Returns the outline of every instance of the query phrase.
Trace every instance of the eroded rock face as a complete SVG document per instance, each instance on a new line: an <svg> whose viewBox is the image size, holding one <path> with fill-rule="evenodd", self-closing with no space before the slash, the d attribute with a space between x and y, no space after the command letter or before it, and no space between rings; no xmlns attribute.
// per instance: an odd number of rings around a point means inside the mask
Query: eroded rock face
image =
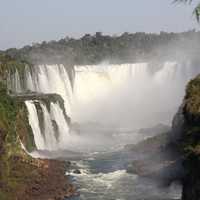
<svg viewBox="0 0 200 200"><path fill-rule="evenodd" d="M199 155L192 154L188 156L187 157L184 162L184 166L187 172L185 178L183 182L183 187L182 200L199 200L200 198L200 173L199 168L200 166Z"/></svg>
<svg viewBox="0 0 200 200"><path fill-rule="evenodd" d="M69 197L75 194L75 187L68 182L67 178L64 174L66 170L66 164L63 162L51 160L37 160L36 165L33 165L33 170L37 170L37 174L24 189L24 190L19 191L18 194L17 199L20 200L50 200L48 199L57 200L62 200L66 197Z"/></svg>
<svg viewBox="0 0 200 200"><path fill-rule="evenodd" d="M183 153L184 157L184 162L183 162L186 173L186 175L183 182L183 192L182 199L185 200L199 200L200 198L200 142L200 76L197 76L196 78L191 81L190 82L187 87L185 99L184 98L185 103L183 109L184 122L182 128L181 149Z"/></svg>
<svg viewBox="0 0 200 200"><path fill-rule="evenodd" d="M58 102L64 107L63 99L58 95L51 94L49 95L32 94L15 96L17 95L9 95L7 78L9 73L18 69L19 72L23 71L27 63L22 62L15 60L8 56L0 53L0 200L47 200L51 199L53 200L64 199L64 196L68 197L74 193L75 189L68 181L67 177L65 177L65 171L67 167L64 162L49 160L45 160L33 159L24 152L21 147L21 143L23 143L27 150L31 151L35 146L32 132L28 120L27 110L24 101L38 99L49 105L50 100Z"/></svg>
<svg viewBox="0 0 200 200"><path fill-rule="evenodd" d="M182 138L183 127L184 123L185 119L184 121L184 116L183 111L184 103L183 103L178 110L178 111L175 115L172 122L172 129L170 136L170 140L173 144L177 145L175 144L179 143Z"/></svg>
<svg viewBox="0 0 200 200"><path fill-rule="evenodd" d="M149 138L136 145L132 146L132 148L129 147L129 150L136 154L137 154L136 159L129 165L127 170L129 173L133 173L139 175L140 177L144 177L149 178L155 181L163 186L169 186L172 182L181 180L184 174L184 171L182 166L181 157L175 146L171 143L170 136L171 133L167 132L168 133L162 133L151 138Z"/></svg>

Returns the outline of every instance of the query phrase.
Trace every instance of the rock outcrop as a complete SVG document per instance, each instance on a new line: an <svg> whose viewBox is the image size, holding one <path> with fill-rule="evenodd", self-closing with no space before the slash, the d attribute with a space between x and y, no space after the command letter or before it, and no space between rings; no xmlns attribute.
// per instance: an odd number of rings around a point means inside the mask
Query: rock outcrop
<svg viewBox="0 0 200 200"><path fill-rule="evenodd" d="M0 55L0 200L50 200L48 199L56 200L62 200L75 192L75 188L70 184L65 174L67 167L64 162L51 160L46 160L34 159L25 153L22 147L22 143L29 152L35 148L33 136L31 129L28 122L28 117L26 107L23 101L25 97L17 97L8 95L6 77L9 72L14 67L23 68L25 64L14 60L4 55ZM51 98L59 99L61 98L55 95ZM45 101L45 96L40 98Z"/></svg>
<svg viewBox="0 0 200 200"><path fill-rule="evenodd" d="M131 151L136 155L136 159L129 165L127 170L129 173L133 173L143 177L151 179L157 182L159 185L166 186L170 185L172 182L181 180L184 174L184 171L181 164L181 157L179 153L172 143L169 136L171 134L168 132L164 133L161 133L145 140L136 145L131 147L127 147L129 151Z"/></svg>
<svg viewBox="0 0 200 200"><path fill-rule="evenodd" d="M188 84L186 91L186 95L184 101L182 109L183 119L181 130L180 147L182 151L184 158L183 164L186 172L186 175L183 181L183 191L182 200L200 200L200 169L199 171L200 165L200 76L198 76Z"/></svg>

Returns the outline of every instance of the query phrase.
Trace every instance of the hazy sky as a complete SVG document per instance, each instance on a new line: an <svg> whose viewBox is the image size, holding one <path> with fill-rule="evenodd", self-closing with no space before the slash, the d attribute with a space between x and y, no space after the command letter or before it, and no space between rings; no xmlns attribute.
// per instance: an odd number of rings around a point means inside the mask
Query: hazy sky
<svg viewBox="0 0 200 200"><path fill-rule="evenodd" d="M110 34L119 34L123 32L136 32L140 31L149 32L170 31L178 32L199 27L192 16L192 6L178 5L172 4L172 0L0 0L0 49L4 49L12 47L20 47L24 45L45 40L57 40L68 35L75 37L79 37L86 33L94 33L98 31Z"/></svg>

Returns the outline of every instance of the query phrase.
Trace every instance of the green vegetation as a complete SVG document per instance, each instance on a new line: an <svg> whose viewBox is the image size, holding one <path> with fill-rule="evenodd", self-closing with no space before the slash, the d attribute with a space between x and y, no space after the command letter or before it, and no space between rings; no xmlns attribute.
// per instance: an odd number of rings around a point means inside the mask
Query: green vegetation
<svg viewBox="0 0 200 200"><path fill-rule="evenodd" d="M183 109L185 122L184 123L184 139L183 137L184 143L184 148L186 155L195 154L200 155L200 75L194 79L190 81L187 87L186 92L185 100L185 104Z"/></svg>
<svg viewBox="0 0 200 200"><path fill-rule="evenodd" d="M198 22L200 21L200 1L195 7L193 12L195 15ZM180 2L187 3L191 4L193 0L174 0L174 2Z"/></svg>
<svg viewBox="0 0 200 200"><path fill-rule="evenodd" d="M21 141L28 150L32 150L35 146L32 132L29 125L27 117L27 111L25 106L22 101L17 101L14 97L10 97L7 93L6 78L10 70L12 71L16 67L21 70L25 65L25 63L16 61L10 57L4 54L0 54L0 200L13 200L14 196L19 189L23 187L30 176L32 167L33 166L25 163L33 163L32 159L24 153L21 147Z"/></svg>
<svg viewBox="0 0 200 200"><path fill-rule="evenodd" d="M0 177L0 185L4 185L3 186L0 191L0 199L9 199L10 194L12 190L15 190L20 182L20 177L17 175L13 177L13 173L20 173L20 169L19 172L13 171L13 166L18 167L19 158L23 158L29 160L29 158L25 155L21 149L20 140L24 142L24 138L19 137L22 133L18 134L19 129L21 131L20 125L25 124L24 117L22 120L20 116L23 111L23 106L19 104L12 98L7 95L5 86L1 82L0 84L0 138L1 142L0 147L0 172L1 170ZM29 149L34 145L29 143ZM28 132L24 133L28 135ZM27 136L24 137L27 138Z"/></svg>
<svg viewBox="0 0 200 200"><path fill-rule="evenodd" d="M17 60L8 56L2 52L0 52L0 200L18 200L53 199L62 199L67 195L71 195L75 192L73 187L67 181L64 175L66 168L65 163L58 161L33 159L25 153L21 145L23 144L28 151L35 149L35 145L31 128L28 121L28 115L26 107L24 103L25 99L39 99L50 106L50 101L59 103L64 107L63 99L58 95L51 94L49 95L40 95L40 97L33 93L28 95L22 96L9 95L7 88L7 78L10 73L15 72L16 68L19 72L19 75L23 75L24 67L29 63Z"/></svg>
<svg viewBox="0 0 200 200"><path fill-rule="evenodd" d="M186 103L185 111L191 115L192 119L194 119L196 120L192 122L194 123L198 121L199 119L200 120L200 74L199 76L191 81L190 82L188 85L186 93L186 99L185 97Z"/></svg>
<svg viewBox="0 0 200 200"><path fill-rule="evenodd" d="M75 39L67 37L58 41L43 42L40 44L34 44L31 46L26 46L20 49L8 49L5 53L18 60L25 60L33 64L49 63L54 64L59 64L61 63L70 66L76 65L93 64L99 63L103 61L108 61L112 63L124 63L157 60L163 60L186 59L192 57L199 58L200 45L200 32L196 32L193 30L188 32L178 33L171 33L161 32L160 34L146 33L128 33L126 32L119 36L114 36L104 35L98 31L95 35L86 34L81 39Z"/></svg>
<svg viewBox="0 0 200 200"><path fill-rule="evenodd" d="M22 81L23 79L24 81L24 74L25 76L24 70L27 65L31 66L28 62L16 60L17 59L12 58L4 53L0 53L0 82L4 84L7 88L10 88L6 86L7 84L7 80L10 75L16 72L16 70L17 70Z"/></svg>
<svg viewBox="0 0 200 200"><path fill-rule="evenodd" d="M183 182L183 191L182 200L198 200L200 196L200 175L199 171L200 161L200 76L197 76L196 78L189 82L188 86L187 87L186 93L183 110L184 119L184 123L182 129L182 137L181 148L183 152L184 159L183 163L185 170L185 176Z"/></svg>

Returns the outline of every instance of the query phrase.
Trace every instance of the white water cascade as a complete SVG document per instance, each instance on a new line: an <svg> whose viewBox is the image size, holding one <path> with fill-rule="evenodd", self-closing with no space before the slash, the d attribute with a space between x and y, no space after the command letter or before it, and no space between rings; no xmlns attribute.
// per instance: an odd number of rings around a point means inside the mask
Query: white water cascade
<svg viewBox="0 0 200 200"><path fill-rule="evenodd" d="M18 93L25 93L30 92L58 94L63 98L66 112L73 122L84 123L93 122L98 123L104 126L113 126L122 130L145 127L149 127L158 123L170 123L172 118L181 102L183 97L186 84L193 77L200 72L200 67L196 66L192 66L190 62L183 63L171 62L165 62L161 66L152 68L148 63L125 64L117 65L103 64L105 65L74 66L75 73L72 85L66 66L62 65L40 65L33 68L27 67L25 70L25 80L21 81L17 71L11 78L11 86L12 90ZM62 149L66 149L68 143L73 136L69 134L69 126L66 120L61 107L57 104L50 102L50 112L43 103L39 102L44 116L44 128L42 131L39 122L39 117L33 101L26 101L27 108L29 113L29 121L33 131L36 145L38 149L46 149L51 150ZM59 136L56 136L55 129L53 122L57 123ZM19 85L23 82L23 86Z"/></svg>
<svg viewBox="0 0 200 200"><path fill-rule="evenodd" d="M33 132L34 136L34 138L37 149L42 150L47 150L54 151L60 149L64 146L64 142L68 140L69 132L68 122L67 121L64 116L63 111L60 107L58 103L51 103L50 106L50 111L49 111L44 103L39 101L25 101L25 103L27 107L29 115L29 122ZM41 108L43 116L42 117L42 122L40 117L35 104L36 102ZM58 130L54 127L55 122L56 123Z"/></svg>
<svg viewBox="0 0 200 200"><path fill-rule="evenodd" d="M92 122L99 122L102 124L113 124L119 128L128 129L154 126L157 122L170 124L172 118L183 98L186 84L190 79L200 72L200 68L192 66L189 62L182 64L175 62L164 62L161 67L154 67L154 69L147 63L126 64L118 65L79 66L75 66L74 94L74 98L72 106L72 119L81 122L89 121Z"/></svg>
<svg viewBox="0 0 200 200"><path fill-rule="evenodd" d="M31 68L27 66L25 70L25 75L26 79L25 82L25 86L26 90L32 91L34 92L50 94L51 93L59 94L65 101L65 107L66 111L70 116L71 110L70 110L72 99L72 85L67 71L64 65L53 65L55 66L47 65L41 65L37 66L34 66L36 67L29 69Z"/></svg>
<svg viewBox="0 0 200 200"><path fill-rule="evenodd" d="M45 147L45 141L40 129L39 122L39 121L36 108L33 101L26 101L25 103L27 107L29 115L29 122L31 127L34 134L34 139L37 149L44 149Z"/></svg>

